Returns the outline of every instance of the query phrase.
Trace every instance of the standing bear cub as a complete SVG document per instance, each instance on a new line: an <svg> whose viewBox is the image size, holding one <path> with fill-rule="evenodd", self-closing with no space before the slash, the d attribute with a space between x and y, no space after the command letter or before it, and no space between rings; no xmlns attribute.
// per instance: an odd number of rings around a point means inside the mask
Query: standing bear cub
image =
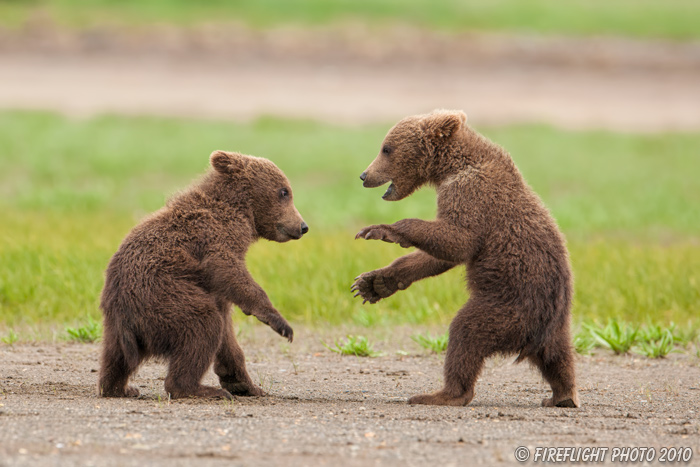
<svg viewBox="0 0 700 467"><path fill-rule="evenodd" d="M252 315L292 342L293 331L246 269L245 254L250 245L260 237L277 242L300 238L309 230L293 203L290 183L282 172L269 160L216 150L209 159L213 168L203 179L188 190L176 196L163 208L149 217L131 231L112 258L107 270L101 305L104 317L104 343L99 380L99 394L109 397L138 396L139 390L127 385L130 376L145 358L160 357L170 362L164 388L174 398L190 396L232 398L232 394L258 396L265 393L252 382L246 370L244 356L235 338L230 313L231 304L235 304L247 315ZM202 385L201 380L213 361L222 389Z"/></svg>
<svg viewBox="0 0 700 467"><path fill-rule="evenodd" d="M451 323L444 369L444 388L435 393L413 396L409 404L466 405L473 399L475 384L486 358L496 353L519 353L518 361L527 359L538 368L553 390L553 397L543 400L543 406L578 407L579 403L575 382L574 359L570 341L570 310L572 294L572 276L564 240L555 222L539 198L526 183L507 152L466 125L466 115L462 112L436 111L430 114L404 118L388 132L378 156L361 176L365 187L376 187L391 182L382 198L392 201L404 199L425 183L437 189L437 218L433 221L405 219L390 225L372 225L361 230L355 238L376 239L419 249L384 268L360 275L351 288L365 300L374 303L410 286L415 281L440 274L458 265L466 265L470 298Z"/></svg>

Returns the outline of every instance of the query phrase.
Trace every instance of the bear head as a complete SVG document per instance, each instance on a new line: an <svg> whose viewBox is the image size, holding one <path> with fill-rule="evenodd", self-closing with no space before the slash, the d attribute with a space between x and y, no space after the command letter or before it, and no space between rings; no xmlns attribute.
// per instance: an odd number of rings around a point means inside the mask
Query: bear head
<svg viewBox="0 0 700 467"><path fill-rule="evenodd" d="M440 147L449 143L466 125L466 114L461 111L437 110L429 114L406 117L390 129L383 142L379 154L366 170L360 176L364 186L370 188L377 187L392 182L382 198L391 201L400 200L408 196L425 183L430 182L435 174L433 164L436 160L436 154Z"/></svg>
<svg viewBox="0 0 700 467"><path fill-rule="evenodd" d="M294 204L290 182L281 170L273 163L267 159L243 155L238 153L221 151L214 151L210 157L211 165L229 187L230 196L240 197L243 189L250 204L257 234L261 237L272 241L281 242L301 238L309 229Z"/></svg>

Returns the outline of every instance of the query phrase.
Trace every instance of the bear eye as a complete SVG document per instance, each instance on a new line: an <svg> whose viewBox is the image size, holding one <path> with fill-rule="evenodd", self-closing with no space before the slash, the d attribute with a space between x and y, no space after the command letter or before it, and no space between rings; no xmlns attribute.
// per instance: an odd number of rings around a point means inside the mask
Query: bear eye
<svg viewBox="0 0 700 467"><path fill-rule="evenodd" d="M385 155L389 155L390 154L392 150L389 146L385 145L382 148L381 152Z"/></svg>
<svg viewBox="0 0 700 467"><path fill-rule="evenodd" d="M283 188L279 190L279 195L280 199L284 199L288 198L289 194L288 190L285 188Z"/></svg>

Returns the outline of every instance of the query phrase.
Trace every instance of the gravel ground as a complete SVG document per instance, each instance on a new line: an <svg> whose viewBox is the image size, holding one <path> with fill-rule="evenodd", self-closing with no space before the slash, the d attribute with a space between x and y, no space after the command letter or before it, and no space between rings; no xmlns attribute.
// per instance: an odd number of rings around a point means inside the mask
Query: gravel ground
<svg viewBox="0 0 700 467"><path fill-rule="evenodd" d="M133 381L142 391L139 399L105 399L96 397L99 344L18 344L0 347L0 466L30 465L189 465L196 460L199 465L448 465L516 463L513 450L520 445L533 449L538 446L660 447L692 447L695 456L690 464L698 464L700 444L700 360L693 355L676 354L659 361L636 356L615 357L606 353L578 358L581 409L545 409L538 405L549 389L533 369L502 358L491 359L478 384L477 395L471 405L461 408L409 406L404 402L411 395L440 388L442 357L426 354L398 355L395 349L410 348L410 341L384 341L385 356L374 358L335 355L320 345L320 336L310 330L297 330L297 341L291 345L281 343L265 328L256 328L240 341L247 354L250 376L271 394L262 398L239 398L234 401L194 400L169 401L163 389L164 365L152 361L143 366ZM216 385L215 376L210 371L205 381Z"/></svg>

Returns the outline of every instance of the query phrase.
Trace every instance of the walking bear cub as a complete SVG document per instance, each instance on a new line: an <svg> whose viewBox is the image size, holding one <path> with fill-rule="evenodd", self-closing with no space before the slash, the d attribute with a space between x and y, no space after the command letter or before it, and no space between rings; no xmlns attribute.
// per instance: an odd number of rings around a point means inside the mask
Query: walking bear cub
<svg viewBox="0 0 700 467"><path fill-rule="evenodd" d="M486 358L496 353L519 353L517 361L527 359L538 368L553 390L553 397L542 401L543 406L579 407L575 380L574 360L570 340L570 310L572 294L572 278L565 241L555 222L539 198L526 183L507 152L466 125L464 112L436 111L430 114L407 117L396 124L386 136L378 156L361 176L365 187L377 187L391 181L383 199L393 201L404 199L425 183L437 189L437 220L405 219L390 225L374 225L362 229L355 238L376 239L418 249L384 268L361 274L351 288L365 300L374 303L410 286L415 281L440 274L458 265L466 265L470 298L451 323L444 369L444 388L435 393L413 396L409 404L466 405L473 399L475 384Z"/></svg>
<svg viewBox="0 0 700 467"><path fill-rule="evenodd" d="M98 388L101 395L111 397L138 396L139 390L127 385L129 377L145 358L160 357L170 361L164 389L174 398L189 396L232 398L232 394L257 396L265 394L251 380L246 370L244 356L235 338L230 313L231 304L235 304L247 315L252 315L292 342L293 331L246 269L245 254L250 245L259 238L280 242L300 238L309 230L293 203L290 183L282 172L269 160L216 150L209 158L213 169L191 188L170 200L166 206L146 219L129 233L111 260L107 270L101 305L104 317L104 342ZM202 385L201 380L213 361L222 389Z"/></svg>

